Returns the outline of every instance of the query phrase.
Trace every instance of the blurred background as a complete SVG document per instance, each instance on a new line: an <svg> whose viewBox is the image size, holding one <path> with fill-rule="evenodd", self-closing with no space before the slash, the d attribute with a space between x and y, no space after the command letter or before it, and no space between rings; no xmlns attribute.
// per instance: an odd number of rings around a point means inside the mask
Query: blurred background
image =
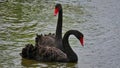
<svg viewBox="0 0 120 68"><path fill-rule="evenodd" d="M40 67L61 68L120 68L120 39L120 6L119 8L120 1L118 0L68 0L70 1L62 0L0 0L0 68L15 68L34 67ZM85 42L85 46L81 47L79 42L74 36L70 36L70 44L73 49L77 54L79 58L79 59L78 63L65 63L51 62L53 63L45 62L39 62L32 60L24 59L18 54L22 52L22 48L26 46L24 45L29 43L33 44L35 43L34 39L35 41L36 34L41 34L55 33L56 26L57 22L57 17L53 16L54 7L56 3L61 3L63 8L63 36L66 31L73 29L78 30L84 34Z"/></svg>

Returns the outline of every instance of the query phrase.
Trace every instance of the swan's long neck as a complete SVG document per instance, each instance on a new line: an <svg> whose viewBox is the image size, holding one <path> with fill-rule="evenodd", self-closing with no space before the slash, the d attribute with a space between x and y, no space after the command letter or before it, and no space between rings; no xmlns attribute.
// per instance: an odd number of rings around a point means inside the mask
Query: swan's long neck
<svg viewBox="0 0 120 68"><path fill-rule="evenodd" d="M56 30L56 40L57 48L61 49L62 50L63 50L62 41L62 8L61 8L58 15L58 18Z"/></svg>
<svg viewBox="0 0 120 68"><path fill-rule="evenodd" d="M62 9L59 11L57 24L56 31L56 38L58 39L62 39Z"/></svg>
<svg viewBox="0 0 120 68"><path fill-rule="evenodd" d="M76 54L72 49L69 44L69 40L68 42L69 37L71 34L75 35L75 32L70 30L71 31L66 32L63 38L63 42L64 52L67 54L69 62L77 62L78 58Z"/></svg>

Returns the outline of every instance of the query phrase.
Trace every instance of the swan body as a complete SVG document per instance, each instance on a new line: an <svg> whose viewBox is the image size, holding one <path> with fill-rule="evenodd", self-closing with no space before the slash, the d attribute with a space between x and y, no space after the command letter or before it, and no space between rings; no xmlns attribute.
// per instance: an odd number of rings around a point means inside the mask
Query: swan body
<svg viewBox="0 0 120 68"><path fill-rule="evenodd" d="M22 49L22 53L19 54L24 58L31 59L39 61L55 62L77 62L78 60L78 58L75 52L74 52L69 44L68 39L70 35L74 35L78 40L80 40L80 42L82 45L83 47L83 40L80 39L83 39L83 37L84 37L82 33L76 30L70 30L66 32L64 36L62 42L63 40L63 49L62 50L58 48L54 47L46 46L42 45L38 45L34 46L31 44L27 44L25 48Z"/></svg>
<svg viewBox="0 0 120 68"><path fill-rule="evenodd" d="M59 49L55 47L51 47L47 46L43 47L45 46L38 46L36 47L31 44L27 44L25 47L25 48L22 49L22 53L20 53L20 54L23 58L35 60L40 61L42 61L47 62L45 61L50 62L56 61L61 62L62 62L67 59L67 55L64 53Z"/></svg>

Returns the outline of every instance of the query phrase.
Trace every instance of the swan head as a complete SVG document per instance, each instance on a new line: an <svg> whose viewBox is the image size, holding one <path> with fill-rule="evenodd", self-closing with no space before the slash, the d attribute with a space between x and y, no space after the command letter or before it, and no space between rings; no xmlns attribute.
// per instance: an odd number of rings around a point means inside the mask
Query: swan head
<svg viewBox="0 0 120 68"><path fill-rule="evenodd" d="M61 4L56 4L55 7L54 12L54 16L56 16L61 9L62 11L62 7Z"/></svg>
<svg viewBox="0 0 120 68"><path fill-rule="evenodd" d="M84 35L80 32L77 30L70 30L70 32L72 32L80 42L83 47L84 45Z"/></svg>

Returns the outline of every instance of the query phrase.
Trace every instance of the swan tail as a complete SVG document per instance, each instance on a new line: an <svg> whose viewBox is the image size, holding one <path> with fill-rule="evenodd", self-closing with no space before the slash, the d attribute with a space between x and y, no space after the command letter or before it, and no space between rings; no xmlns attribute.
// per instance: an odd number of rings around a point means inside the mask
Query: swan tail
<svg viewBox="0 0 120 68"><path fill-rule="evenodd" d="M32 44L28 44L22 49L22 53L20 53L20 54L22 58L33 59L35 58L36 53L35 49L36 50L34 46Z"/></svg>

